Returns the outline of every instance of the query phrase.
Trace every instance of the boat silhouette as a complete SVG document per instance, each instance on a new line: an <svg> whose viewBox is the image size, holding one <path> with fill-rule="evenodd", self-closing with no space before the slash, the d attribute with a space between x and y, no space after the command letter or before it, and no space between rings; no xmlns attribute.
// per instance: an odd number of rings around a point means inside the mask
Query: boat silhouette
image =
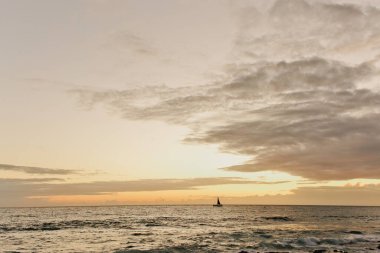
<svg viewBox="0 0 380 253"><path fill-rule="evenodd" d="M220 202L219 197L217 197L217 204L212 205L215 207L222 207L223 206Z"/></svg>

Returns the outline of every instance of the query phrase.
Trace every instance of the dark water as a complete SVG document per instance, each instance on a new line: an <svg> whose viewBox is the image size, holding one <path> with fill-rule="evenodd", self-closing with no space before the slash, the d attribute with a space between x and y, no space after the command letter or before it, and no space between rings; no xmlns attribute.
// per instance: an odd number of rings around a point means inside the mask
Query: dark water
<svg viewBox="0 0 380 253"><path fill-rule="evenodd" d="M380 207L339 207L317 206L225 206L221 208L209 206L120 206L116 207L75 207L53 208L0 208L0 252L241 252L311 252L324 249L330 252L380 252Z"/></svg>

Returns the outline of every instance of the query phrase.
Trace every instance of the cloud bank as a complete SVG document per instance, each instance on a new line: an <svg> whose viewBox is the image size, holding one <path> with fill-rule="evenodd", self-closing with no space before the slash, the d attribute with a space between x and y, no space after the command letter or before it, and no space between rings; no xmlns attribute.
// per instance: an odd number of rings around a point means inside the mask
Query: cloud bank
<svg viewBox="0 0 380 253"><path fill-rule="evenodd" d="M247 180L246 179L231 177L224 177L220 178L203 178L181 179L148 179L124 181L104 181L75 183L40 183L43 182L57 180L55 179L1 179L2 185L0 189L0 193L6 191L10 194L15 190L14 192L21 192L28 196L39 196L62 195L94 195L117 192L128 192L151 191L185 190L193 190L199 187L218 185L241 184L280 184L290 182L288 181L275 181L271 182Z"/></svg>
<svg viewBox="0 0 380 253"><path fill-rule="evenodd" d="M149 179L130 181L112 181L81 183L55 183L49 182L60 180L53 178L19 179L3 179L0 179L0 193L3 197L0 200L0 206L45 206L51 204L49 201L55 197L71 197L72 203L69 198L60 204L71 205L83 204L83 202L76 202L75 197L86 196L88 200L87 204L147 204L134 198L121 200L113 197L112 193L125 192L130 192L135 194L146 191L158 191L195 190L203 187L215 185L260 184L278 184L287 183L286 181L266 182L259 182L247 180L240 178L205 178L183 179ZM379 199L380 189L380 184L355 184L357 185L300 187L292 190L289 194L268 195L260 196L256 195L246 196L235 196L222 195L223 202L230 204L280 204L287 205L291 204L298 205L375 205L380 205ZM164 197L153 200L149 200L149 204L207 204L211 203L215 200L215 196L200 195L185 195L179 200L171 200ZM104 202L97 202L96 195L105 197ZM95 197L94 202L91 202L91 197Z"/></svg>
<svg viewBox="0 0 380 253"><path fill-rule="evenodd" d="M36 178L24 179L0 178L0 196L3 196L0 200L0 206L18 205L25 202L26 198L31 197L67 196L86 195L101 195L122 192L138 192L151 191L149 192L162 191L191 190L196 190L203 187L219 185L260 184L281 184L290 182L288 181L259 181L247 180L242 178L232 177L221 177L217 178L200 178L178 179L149 179L122 181L103 181L76 183L54 182L63 180L56 178Z"/></svg>
<svg viewBox="0 0 380 253"><path fill-rule="evenodd" d="M210 85L175 88L156 86L125 90L109 90L103 91L77 90L71 91L78 96L82 104L90 108L96 104L102 104L125 119L140 120L157 120L189 127L193 131L184 141L203 144L219 144L222 151L246 155L252 158L248 163L224 168L230 171L255 172L269 170L281 171L315 180L339 180L359 178L380 178L380 91L374 83L379 76L378 63L380 32L380 11L374 7L313 3L300 0L283 0L275 2L269 10L264 12L251 8L245 8L240 32L236 39L236 55L241 57L228 67L224 79Z"/></svg>
<svg viewBox="0 0 380 253"><path fill-rule="evenodd" d="M366 185L357 185L335 186L304 187L297 188L291 191L291 194L283 195L248 196L244 197L230 197L224 198L228 203L235 204L245 203L250 204L259 204L270 205L272 204L285 205L345 205L380 206L379 198L380 194L380 184L368 184Z"/></svg>

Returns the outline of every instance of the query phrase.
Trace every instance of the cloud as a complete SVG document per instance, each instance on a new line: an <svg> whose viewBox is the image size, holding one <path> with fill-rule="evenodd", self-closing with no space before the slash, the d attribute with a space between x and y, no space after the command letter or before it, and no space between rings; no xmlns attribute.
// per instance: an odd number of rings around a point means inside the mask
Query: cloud
<svg viewBox="0 0 380 253"><path fill-rule="evenodd" d="M259 10L252 6L242 8L239 13L240 21L240 31L236 39L235 53L237 57L244 57L254 61L269 60L290 60L295 58L316 56L325 57L339 57L351 54L358 56L366 50L374 50L379 51L378 43L380 38L380 10L372 6L364 6L349 4L342 4L326 3L315 1L293 0L277 0L268 11Z"/></svg>
<svg viewBox="0 0 380 253"><path fill-rule="evenodd" d="M254 171L273 170L282 171L312 179L325 180L359 178L380 178L380 172L380 141L378 137L380 130L379 122L380 118L380 94L374 90L358 88L358 83L369 79L376 75L376 70L369 62L351 66L341 62L317 58L312 58L288 62L263 63L260 67L255 65L243 74L240 73L227 83L191 88L148 87L134 90L95 92L80 91L81 100L89 105L96 103L102 103L126 118L144 120L160 120L189 126L193 131L186 141L196 143L218 143L223 151L252 156L252 163L228 167L226 170L242 171Z"/></svg>
<svg viewBox="0 0 380 253"><path fill-rule="evenodd" d="M75 174L79 172L75 170L59 169L55 169L39 167L23 166L14 165L6 164L0 164L0 170L7 171L21 172L31 174L43 174L60 175L64 175Z"/></svg>
<svg viewBox="0 0 380 253"><path fill-rule="evenodd" d="M141 37L127 31L119 31L111 34L109 39L105 46L113 48L119 51L119 52L128 53L132 53L136 55L143 56L151 56L156 54L157 53L155 49L144 39Z"/></svg>
<svg viewBox="0 0 380 253"><path fill-rule="evenodd" d="M224 197L225 202L233 204L235 203L260 204L265 204L296 205L353 205L376 206L380 205L380 184L368 184L366 185L329 186L302 187L292 190L291 194L281 195L250 196L242 197Z"/></svg>
<svg viewBox="0 0 380 253"><path fill-rule="evenodd" d="M126 181L103 181L83 183L48 184L29 184L28 187L31 187L31 192L26 193L40 196L57 195L92 195L116 192L132 192L147 191L182 190L191 190L206 186L219 185L242 184L280 184L289 182L287 181L277 181L271 182L247 180L240 178L233 178L226 177L222 178L204 178L182 179L150 179ZM12 183L15 181L7 181ZM26 183L23 180L22 183Z"/></svg>
<svg viewBox="0 0 380 253"><path fill-rule="evenodd" d="M30 206L37 205L42 206L51 205L50 200L61 197L65 200L63 203L53 202L55 204L99 204L96 194L104 198L102 204L143 204L142 200L128 197L121 199L110 194L121 191L130 192L137 196L145 191L151 192L160 191L193 190L212 185L235 184L254 184L262 182L251 181L239 178L196 178L192 179L159 179L128 181L80 183L38 183L38 178L35 183L29 180L0 179L0 206ZM380 184L353 184L355 185L335 186L320 186L300 187L292 190L286 194L268 195L259 196L259 195L238 196L220 195L224 204L252 204L309 205L368 205L379 206ZM188 195L190 193L184 193L181 198L161 198L153 193L151 194L152 198L148 203L163 204L209 204L215 202L215 196L199 195L195 192ZM74 197L82 197L87 196L78 203ZM279 181L270 183L276 184L287 183ZM88 198L88 202L83 201Z"/></svg>
<svg viewBox="0 0 380 253"><path fill-rule="evenodd" d="M41 187L41 185L56 181L64 181L63 179L55 178L0 178L0 206L32 206L36 205L38 201L29 201L25 198L34 192L35 187Z"/></svg>
<svg viewBox="0 0 380 253"><path fill-rule="evenodd" d="M282 0L277 2L266 12L247 7L242 19L241 30L236 39L236 56L245 56L244 60L238 59L228 67L224 79L209 85L174 88L163 86L151 86L126 90L93 91L84 89L72 91L87 108L100 104L123 118L137 120L156 120L189 127L193 131L186 137L185 142L204 144L218 144L222 151L245 155L251 158L248 163L223 168L230 171L253 172L270 170L281 171L315 180L340 180L358 178L380 178L380 104L379 88L373 85L380 72L377 66L379 49L375 42L380 39L380 12L377 8L345 4L311 3L301 0Z"/></svg>
<svg viewBox="0 0 380 253"><path fill-rule="evenodd" d="M18 179L10 179L4 178L0 179L0 206L9 205L21 206L28 197L43 197L65 195L65 196L84 195L98 195L122 192L142 192L147 191L151 192L160 191L191 190L196 190L202 187L217 185L260 184L281 184L290 182L288 181L259 181L247 180L242 178L232 177L222 177L218 178L201 178L179 179L148 179L124 181L104 181L80 183L52 183L49 181L55 181L60 179L52 178Z"/></svg>
<svg viewBox="0 0 380 253"><path fill-rule="evenodd" d="M8 183L20 183L24 184L35 183L47 182L58 181L64 181L64 179L58 178L0 178L0 182L5 184Z"/></svg>

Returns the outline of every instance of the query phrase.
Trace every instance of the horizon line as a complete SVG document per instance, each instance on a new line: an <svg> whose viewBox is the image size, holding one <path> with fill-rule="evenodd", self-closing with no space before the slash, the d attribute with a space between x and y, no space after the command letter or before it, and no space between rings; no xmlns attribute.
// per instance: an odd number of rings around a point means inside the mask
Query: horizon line
<svg viewBox="0 0 380 253"><path fill-rule="evenodd" d="M119 205L116 204L112 205L66 205L58 206L60 205L52 206L0 206L0 209L13 208L61 208L82 207L121 207L126 206L124 207L131 206L208 206L212 207L214 205L212 204L121 204ZM223 206L301 206L330 207L380 207L380 205L341 205L319 204L223 204Z"/></svg>

